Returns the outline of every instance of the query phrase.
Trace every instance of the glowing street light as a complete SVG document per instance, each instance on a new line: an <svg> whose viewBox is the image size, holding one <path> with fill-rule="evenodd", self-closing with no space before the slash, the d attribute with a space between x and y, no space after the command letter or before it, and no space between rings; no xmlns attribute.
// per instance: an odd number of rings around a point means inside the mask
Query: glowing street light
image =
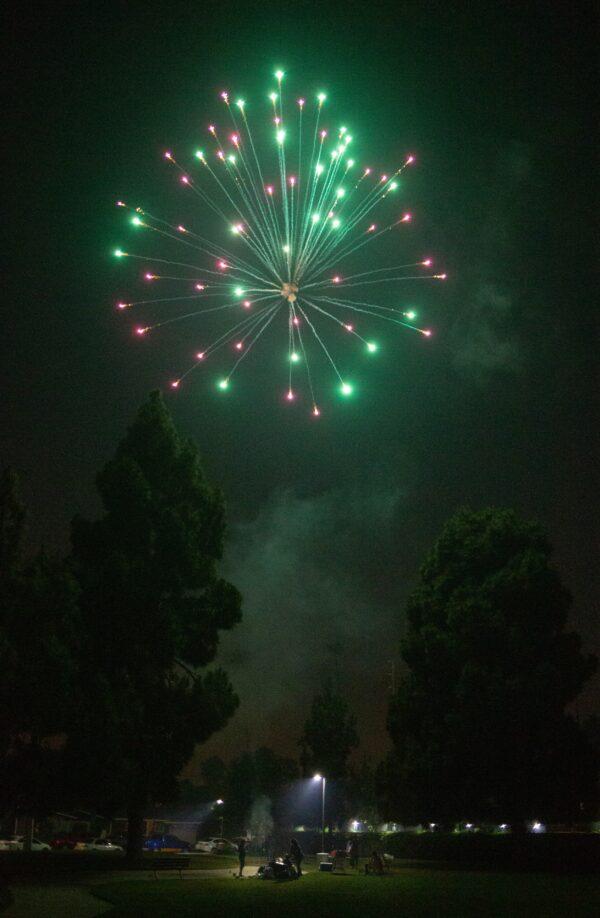
<svg viewBox="0 0 600 918"><path fill-rule="evenodd" d="M312 777L314 781L322 781L322 851L325 852L325 802L326 782L326 778L317 773Z"/></svg>

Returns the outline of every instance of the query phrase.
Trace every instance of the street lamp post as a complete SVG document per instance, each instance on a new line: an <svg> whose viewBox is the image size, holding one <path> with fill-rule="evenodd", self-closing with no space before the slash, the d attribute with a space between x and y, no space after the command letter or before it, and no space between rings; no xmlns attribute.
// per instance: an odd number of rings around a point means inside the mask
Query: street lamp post
<svg viewBox="0 0 600 918"><path fill-rule="evenodd" d="M225 816L221 815L217 818L219 818L220 824L220 837L223 838L223 829L224 817ZM217 806L221 806L224 804L224 800L223 800L219 798L215 802Z"/></svg>
<svg viewBox="0 0 600 918"><path fill-rule="evenodd" d="M325 776L321 776L320 774L315 774L313 780L320 781L322 782L322 850L324 853L325 849L325 802L326 780Z"/></svg>

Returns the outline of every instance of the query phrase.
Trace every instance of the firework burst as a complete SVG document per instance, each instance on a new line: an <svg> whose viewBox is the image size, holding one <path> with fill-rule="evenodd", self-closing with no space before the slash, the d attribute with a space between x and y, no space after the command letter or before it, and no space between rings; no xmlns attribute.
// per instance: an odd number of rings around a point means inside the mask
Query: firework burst
<svg viewBox="0 0 600 918"><path fill-rule="evenodd" d="M404 229L411 221L410 213L398 213L392 201L401 175L415 160L411 154L390 172L381 174L353 159L353 137L344 125L331 132L323 124L324 93L319 93L311 104L301 97L289 106L282 92L283 72L276 71L277 88L268 95L270 149L266 158L251 127L244 99L232 100L227 92L220 93L230 124L225 132L212 123L208 127L209 149L198 149L188 169L168 150L163 157L174 170L181 185L201 202L200 213L205 218L207 209L216 216L222 235L216 239L198 233L195 227L168 222L142 209L118 200L117 206L129 212L132 224L179 244L183 253L180 258L149 258L142 254L116 248L115 257L140 259L154 266L143 274L144 281L184 284L185 293L116 304L119 309L164 309L170 311L154 324L134 327L139 337L170 324L218 313L225 319L223 331L195 353L193 363L170 384L176 389L220 350L230 354L226 372L215 382L218 391L228 391L232 378L270 326L279 325L287 343L285 401L294 402L297 397L296 379L304 381L314 417L320 416L312 358L318 350L325 357L340 395L347 397L354 391L351 379L341 372L331 352L329 333L338 331L356 341L367 355L378 351L378 343L361 333L364 317L373 317L430 337L431 331L416 324L416 313L393 304L397 283L425 279L444 280L446 274L433 273L432 260L426 257L408 263L366 268L365 250L383 235ZM371 302L371 289L388 291L385 302Z"/></svg>

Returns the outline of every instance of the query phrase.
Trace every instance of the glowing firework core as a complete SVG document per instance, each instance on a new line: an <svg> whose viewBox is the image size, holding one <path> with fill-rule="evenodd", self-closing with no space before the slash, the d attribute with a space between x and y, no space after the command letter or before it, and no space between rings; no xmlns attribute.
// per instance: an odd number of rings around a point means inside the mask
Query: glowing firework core
<svg viewBox="0 0 600 918"><path fill-rule="evenodd" d="M281 294L289 303L293 303L297 301L298 286L290 282L282 284L281 290Z"/></svg>

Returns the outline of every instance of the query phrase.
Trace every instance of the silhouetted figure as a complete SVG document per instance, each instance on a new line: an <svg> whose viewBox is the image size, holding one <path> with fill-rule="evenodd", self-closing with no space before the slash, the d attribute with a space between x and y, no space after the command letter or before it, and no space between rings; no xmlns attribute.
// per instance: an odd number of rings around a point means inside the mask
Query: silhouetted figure
<svg viewBox="0 0 600 918"><path fill-rule="evenodd" d="M357 839L353 836L349 841L347 847L347 853L349 860L350 867L355 869L358 867L359 855L359 848Z"/></svg>
<svg viewBox="0 0 600 918"><path fill-rule="evenodd" d="M331 852L332 864L332 871L340 870L345 873L346 849L336 849Z"/></svg>
<svg viewBox="0 0 600 918"><path fill-rule="evenodd" d="M303 852L296 839L292 838L290 845L290 856L296 868L298 878L302 876L301 864L303 859Z"/></svg>
<svg viewBox="0 0 600 918"><path fill-rule="evenodd" d="M238 847L239 871L239 877L242 877L245 864L246 852L246 841L243 837L239 840Z"/></svg>
<svg viewBox="0 0 600 918"><path fill-rule="evenodd" d="M383 861L377 851L373 851L369 860L365 866L365 874L371 874L382 875L384 872L384 866Z"/></svg>

